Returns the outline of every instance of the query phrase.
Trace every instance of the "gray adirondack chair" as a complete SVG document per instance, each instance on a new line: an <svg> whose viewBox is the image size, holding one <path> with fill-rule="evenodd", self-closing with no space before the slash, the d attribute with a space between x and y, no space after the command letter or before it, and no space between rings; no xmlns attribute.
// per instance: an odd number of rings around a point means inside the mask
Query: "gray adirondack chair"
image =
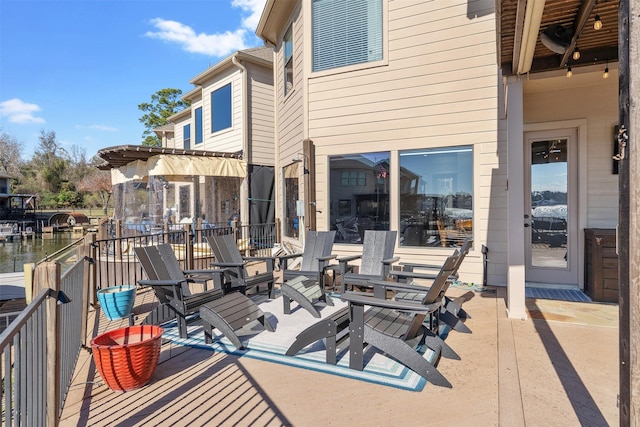
<svg viewBox="0 0 640 427"><path fill-rule="evenodd" d="M342 292L353 289L353 286L369 286L369 281L374 280L385 280L389 275L392 264L400 259L397 257L393 257L395 247L397 231L383 231L365 230L362 253L363 254L340 258L338 259L340 268L341 286ZM357 259L361 259L361 261L358 273L353 273L353 268L349 263Z"/></svg>
<svg viewBox="0 0 640 427"><path fill-rule="evenodd" d="M435 368L440 356L459 359L458 355L446 345L442 339L429 328L425 327L425 320L429 317L429 324L437 324L439 311L443 303L444 287L455 266L458 256L453 254L445 262L429 290L419 302L400 301L377 298L368 294L349 292L342 294L341 298L349 303L350 319L349 331L350 368L360 370L364 368L363 348L365 343L376 348L392 357L435 385L452 387L451 383ZM417 346L424 343L435 352L432 364L416 350ZM403 287L411 286L405 283L395 283L383 281L372 281L373 286L391 287L398 285ZM365 312L365 306L371 307Z"/></svg>
<svg viewBox="0 0 640 427"><path fill-rule="evenodd" d="M324 276L331 260L337 257L331 254L336 231L307 231L305 238L305 244L303 252L280 257L280 267L283 273L283 284L281 288L283 297L284 313L289 315L291 308L291 302L295 301L315 317L321 317L320 313L314 304L318 302L323 302L329 305L333 305L332 299L325 291ZM288 263L292 258L302 257L299 269L288 269Z"/></svg>
<svg viewBox="0 0 640 427"><path fill-rule="evenodd" d="M273 269L275 265L275 258L271 257L243 257L240 252L232 235L228 234L226 235L212 236L205 237L215 257L216 261L211 263L212 266L221 268L225 270L226 293L236 288L243 293L252 288L257 288L262 284L266 284L268 288L268 294L271 299L275 297ZM250 274L247 265L251 262L264 262L266 267L264 272L255 271L255 274Z"/></svg>
<svg viewBox="0 0 640 427"><path fill-rule="evenodd" d="M473 238L469 237L463 243L461 247L455 250L454 254L459 255L453 271L445 285L444 292L444 304L440 311L439 319L458 332L471 333L471 330L463 323L462 319L470 318L469 314L465 311L459 303L447 297L446 292L452 282L458 279L458 271L463 261L470 250L473 242ZM440 267L437 265L409 263L400 263L403 267L403 271L395 271L391 272L392 276L401 281L416 279L423 279L431 280L435 279L436 275L432 273L424 272L416 272L415 269L426 270L434 270ZM397 290L394 295L394 300L412 301L421 300L429 289L425 284L422 288L410 288L410 290ZM382 287L378 287L378 292L382 293ZM380 293L377 297L383 297Z"/></svg>
<svg viewBox="0 0 640 427"><path fill-rule="evenodd" d="M187 315L199 312L203 325L206 343L211 343L213 327L219 330L240 350L244 346L235 332L256 319L269 331L275 330L261 309L245 295L238 293L225 294L222 289L222 270L195 270L183 271L170 245L164 244L159 246L136 247L134 251L148 279L137 281L142 286L151 286L161 304L154 314L147 317L146 323L160 324L170 320L177 319L180 338L188 338L187 327ZM214 280L214 288L200 293L192 294L187 286L190 281ZM198 320L195 315L192 320Z"/></svg>
<svg viewBox="0 0 640 427"><path fill-rule="evenodd" d="M177 320L180 337L187 338L187 316L198 311L201 306L224 296L221 279L222 270L182 270L173 250L167 243L155 246L133 247L134 252L148 279L137 281L142 286L151 286L161 305L153 310L143 323L160 324L175 319ZM189 283L213 281L215 287L200 293L192 294L189 288Z"/></svg>

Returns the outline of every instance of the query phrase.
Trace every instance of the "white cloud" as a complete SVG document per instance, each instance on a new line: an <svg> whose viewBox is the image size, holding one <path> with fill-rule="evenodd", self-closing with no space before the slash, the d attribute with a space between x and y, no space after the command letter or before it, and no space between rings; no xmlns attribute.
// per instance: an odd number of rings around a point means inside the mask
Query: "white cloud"
<svg viewBox="0 0 640 427"><path fill-rule="evenodd" d="M194 30L190 27L175 21L167 20L156 18L151 21L152 25L160 31L154 32L146 32L146 36L170 42L176 43L188 52L197 53L219 57L224 56L239 49L245 49L244 37L246 32L246 29L238 29L233 32L228 31L220 34L213 34L209 35L204 33L196 34Z"/></svg>
<svg viewBox="0 0 640 427"><path fill-rule="evenodd" d="M232 0L232 6L241 8L244 12L248 12L249 16L245 17L242 22L243 27L253 32L254 32L257 26L266 2L266 0Z"/></svg>
<svg viewBox="0 0 640 427"><path fill-rule="evenodd" d="M41 108L37 105L28 103L16 98L0 102L0 116L4 117L8 117L8 121L12 123L23 124L42 123L46 122L43 118L35 116L35 113L41 111Z"/></svg>
<svg viewBox="0 0 640 427"><path fill-rule="evenodd" d="M249 43L245 40L253 36L265 4L267 0L232 0L231 6L242 10L242 20L241 27L234 30L211 34L197 33L192 27L176 21L157 18L150 21L157 31L148 31L145 36L177 44L189 52L219 57L223 57L233 52L247 48Z"/></svg>

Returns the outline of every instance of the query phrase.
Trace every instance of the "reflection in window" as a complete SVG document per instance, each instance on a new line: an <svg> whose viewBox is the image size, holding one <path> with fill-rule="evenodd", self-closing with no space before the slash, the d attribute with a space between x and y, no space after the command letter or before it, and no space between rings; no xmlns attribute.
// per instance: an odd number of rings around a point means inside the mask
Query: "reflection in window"
<svg viewBox="0 0 640 427"><path fill-rule="evenodd" d="M291 25L284 36L283 42L284 50L284 95L286 96L293 87L293 46L292 29Z"/></svg>
<svg viewBox="0 0 640 427"><path fill-rule="evenodd" d="M231 82L211 93L211 109L212 133L232 127L232 89Z"/></svg>
<svg viewBox="0 0 640 427"><path fill-rule="evenodd" d="M425 149L400 152L400 225L399 230L401 246L424 246L428 247L457 246L468 236L472 235L473 223L473 154L471 145L436 149Z"/></svg>
<svg viewBox="0 0 640 427"><path fill-rule="evenodd" d="M535 267L556 268L567 268L567 258L568 202L567 194L568 180L568 145L566 139L537 141L531 143L531 173L530 177L531 193L531 265Z"/></svg>
<svg viewBox="0 0 640 427"><path fill-rule="evenodd" d="M195 144L199 144L203 142L203 130L202 111L202 107L199 107L195 109Z"/></svg>
<svg viewBox="0 0 640 427"><path fill-rule="evenodd" d="M299 163L294 163L283 168L284 172L285 194L285 218L283 230L285 236L296 238L299 236L299 219L297 215L297 209L296 205L299 197Z"/></svg>
<svg viewBox="0 0 640 427"><path fill-rule="evenodd" d="M190 128L190 124L188 124L183 127L183 148L186 149L190 149L190 135L191 133Z"/></svg>
<svg viewBox="0 0 640 427"><path fill-rule="evenodd" d="M361 244L366 230L389 230L389 165L390 157L389 152L374 153L337 156L329 157L330 177L330 225L332 230L336 230L336 242Z"/></svg>

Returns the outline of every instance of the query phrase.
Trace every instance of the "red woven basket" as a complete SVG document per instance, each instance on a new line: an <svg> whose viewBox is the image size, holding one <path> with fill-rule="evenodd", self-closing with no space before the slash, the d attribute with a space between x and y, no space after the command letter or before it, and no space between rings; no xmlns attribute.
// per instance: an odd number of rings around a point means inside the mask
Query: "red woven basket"
<svg viewBox="0 0 640 427"><path fill-rule="evenodd" d="M109 331L95 337L91 342L93 357L99 372L104 381L112 390L121 391L131 390L145 385L151 378L156 369L159 358L163 329L154 325L138 325Z"/></svg>

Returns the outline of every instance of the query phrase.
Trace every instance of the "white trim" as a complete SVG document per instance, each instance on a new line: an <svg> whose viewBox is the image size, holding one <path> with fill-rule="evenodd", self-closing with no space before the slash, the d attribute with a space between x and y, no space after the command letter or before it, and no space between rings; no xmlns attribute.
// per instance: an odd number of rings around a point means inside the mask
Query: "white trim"
<svg viewBox="0 0 640 427"><path fill-rule="evenodd" d="M508 81L507 128L507 139L508 143L507 154L508 183L507 210L507 309L507 317L511 318L526 319L527 315L525 300L525 259L523 238L524 234L524 176L523 172L524 140L523 122L524 118L523 89L522 81L511 77Z"/></svg>
<svg viewBox="0 0 640 427"><path fill-rule="evenodd" d="M577 163L576 167L578 168L577 174L578 208L577 216L578 244L577 252L578 256L578 287L584 290L584 255L584 234L582 231L585 229L587 221L587 171L588 153L587 146L588 142L587 127L587 119L574 119L558 121L523 124L524 132L544 131L558 129L577 129Z"/></svg>

